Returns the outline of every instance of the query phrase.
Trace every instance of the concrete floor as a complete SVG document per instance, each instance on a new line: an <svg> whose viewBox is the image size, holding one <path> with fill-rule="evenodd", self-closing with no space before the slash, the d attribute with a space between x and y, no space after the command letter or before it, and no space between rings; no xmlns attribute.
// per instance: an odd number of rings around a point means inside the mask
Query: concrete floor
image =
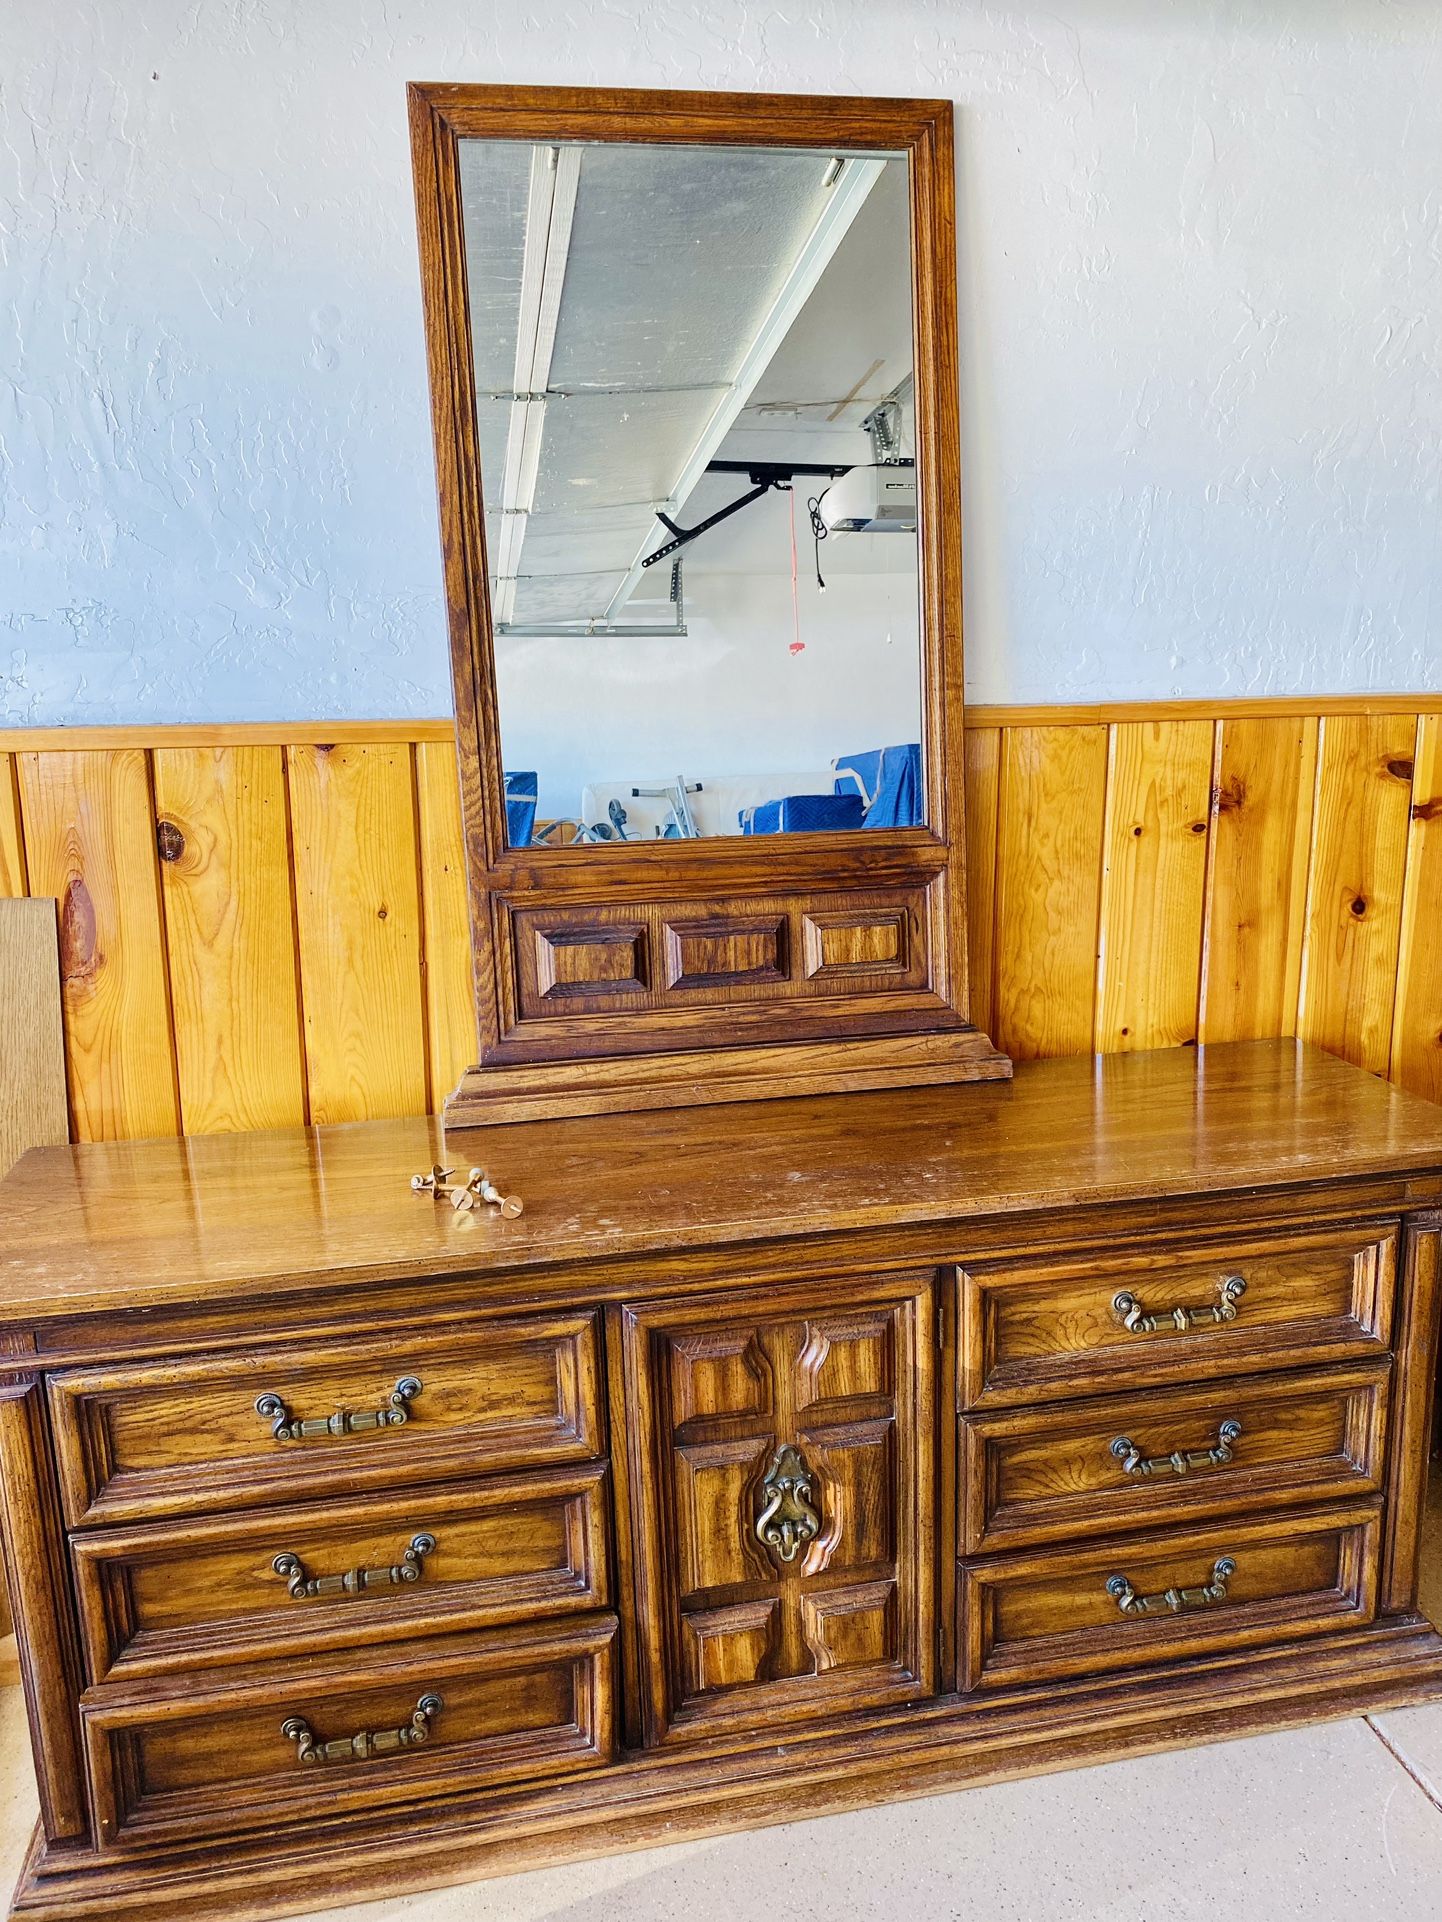
<svg viewBox="0 0 1442 1922"><path fill-rule="evenodd" d="M710 1841L690 1843L407 1898L326 1911L331 1922L737 1922L1135 1922L1373 1922L1437 1922L1442 1908L1442 1708L1439 1704L890 1806ZM0 1887L12 1885L35 1816L34 1792L18 1689L0 1690L0 1754L21 1759L0 1778ZM1432 1489L1423 1605L1442 1621L1442 1475Z"/></svg>

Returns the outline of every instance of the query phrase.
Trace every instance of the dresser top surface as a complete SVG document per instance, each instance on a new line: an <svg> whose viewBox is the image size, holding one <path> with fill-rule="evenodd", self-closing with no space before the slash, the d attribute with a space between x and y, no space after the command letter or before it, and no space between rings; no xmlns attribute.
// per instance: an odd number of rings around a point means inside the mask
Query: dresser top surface
<svg viewBox="0 0 1442 1922"><path fill-rule="evenodd" d="M0 1317L8 1322L183 1303L201 1304L418 1272L498 1278L542 1266L857 1229L968 1220L1098 1202L1205 1195L1442 1170L1442 1111L1318 1050L1285 1040L1018 1064L1016 1080L532 1123L454 1136L445 1158L438 1121L416 1118L333 1127L32 1150L0 1186ZM409 1190L409 1178L440 1157L463 1169L479 1161L500 1187L525 1199L521 1218L502 1221L491 1208L464 1215Z"/></svg>

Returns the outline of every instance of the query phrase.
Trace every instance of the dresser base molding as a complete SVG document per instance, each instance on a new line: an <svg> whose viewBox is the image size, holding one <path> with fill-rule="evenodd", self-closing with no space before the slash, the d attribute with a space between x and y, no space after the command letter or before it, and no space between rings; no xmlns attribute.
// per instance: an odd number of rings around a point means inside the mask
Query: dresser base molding
<svg viewBox="0 0 1442 1922"><path fill-rule="evenodd" d="M37 1829L10 1911L27 1922L81 1922L81 1918L215 1918L217 1922L254 1922L340 1903L395 1896L621 1851L660 1845L1189 1746L1260 1734L1442 1698L1442 1636L1419 1616L1408 1616L1274 1653L1237 1655L1055 1691L1019 1690L833 1722L791 1740L724 1755L653 1753L568 1782L488 1793L376 1819L317 1824L228 1843L222 1858L211 1843L136 1854L47 1847Z"/></svg>
<svg viewBox="0 0 1442 1922"><path fill-rule="evenodd" d="M444 1105L445 1130L581 1116L768 1100L1011 1078L1013 1064L978 1029L966 1028L951 1032L864 1037L829 1041L762 1044L724 1050L633 1055L557 1063L535 1062L471 1067Z"/></svg>

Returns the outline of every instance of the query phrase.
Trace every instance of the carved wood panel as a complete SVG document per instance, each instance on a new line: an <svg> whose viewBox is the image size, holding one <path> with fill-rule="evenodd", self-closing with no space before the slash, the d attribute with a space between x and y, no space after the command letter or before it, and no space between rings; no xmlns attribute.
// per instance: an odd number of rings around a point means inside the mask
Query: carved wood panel
<svg viewBox="0 0 1442 1922"><path fill-rule="evenodd" d="M640 1508L637 1553L646 1738L651 1741L728 1721L801 1716L923 1695L935 1686L929 1560L933 1463L929 1276L868 1284L834 1282L785 1295L745 1291L709 1308L675 1302L622 1311L633 1481Z"/></svg>
<svg viewBox="0 0 1442 1922"><path fill-rule="evenodd" d="M832 1003L841 1010L882 998L892 1009L937 1011L939 1003L932 985L925 887L820 892L784 897L729 896L690 901L569 903L558 907L507 909L515 989L511 1033L540 1032L535 1024L578 1017L592 1033L596 1016L625 1014L627 1033L637 1032L636 1014L688 1020L714 1031L718 1009L732 1002L754 1015L758 1004Z"/></svg>

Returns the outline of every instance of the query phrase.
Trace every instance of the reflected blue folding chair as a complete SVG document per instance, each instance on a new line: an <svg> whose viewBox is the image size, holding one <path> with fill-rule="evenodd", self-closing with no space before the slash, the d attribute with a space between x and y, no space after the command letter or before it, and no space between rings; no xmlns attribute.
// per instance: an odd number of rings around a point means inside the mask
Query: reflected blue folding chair
<svg viewBox="0 0 1442 1922"><path fill-rule="evenodd" d="M538 791L538 775L536 771L524 772L506 772L504 776L508 842L511 847L529 846L532 841L537 809Z"/></svg>

